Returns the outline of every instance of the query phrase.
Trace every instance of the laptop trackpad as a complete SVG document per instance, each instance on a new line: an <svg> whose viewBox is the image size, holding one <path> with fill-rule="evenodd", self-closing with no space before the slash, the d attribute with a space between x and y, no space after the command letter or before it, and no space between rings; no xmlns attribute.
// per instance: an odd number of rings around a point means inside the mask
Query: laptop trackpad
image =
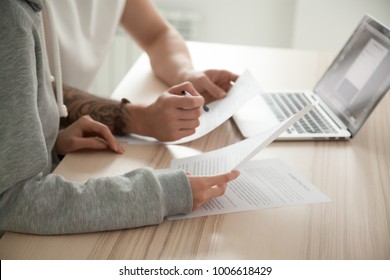
<svg viewBox="0 0 390 280"><path fill-rule="evenodd" d="M238 111L233 115L233 119L234 119L240 131L244 137L250 137L256 135L265 130L274 126L279 123L279 121L269 107L262 97L259 95L248 102Z"/></svg>

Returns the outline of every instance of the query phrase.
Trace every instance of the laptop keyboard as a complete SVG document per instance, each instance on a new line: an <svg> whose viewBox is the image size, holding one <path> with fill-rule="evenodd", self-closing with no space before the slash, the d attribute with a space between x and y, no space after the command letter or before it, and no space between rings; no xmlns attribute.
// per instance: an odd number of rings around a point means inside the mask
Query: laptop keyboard
<svg viewBox="0 0 390 280"><path fill-rule="evenodd" d="M262 95L264 99L269 105L271 109L280 122L284 120L301 110L303 107L309 103L306 97L301 93L276 93L268 94L266 93ZM316 108L315 108L304 116L297 122L286 131L289 133L332 133L337 132L326 119L320 114Z"/></svg>

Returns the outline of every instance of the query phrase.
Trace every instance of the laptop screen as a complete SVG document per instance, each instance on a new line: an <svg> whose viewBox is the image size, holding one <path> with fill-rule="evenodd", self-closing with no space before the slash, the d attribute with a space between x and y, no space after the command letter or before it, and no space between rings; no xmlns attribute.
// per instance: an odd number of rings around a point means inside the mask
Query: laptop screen
<svg viewBox="0 0 390 280"><path fill-rule="evenodd" d="M390 31L369 16L364 16L359 25L336 58L317 85L314 90L321 98L336 114L345 124L353 135L355 135L375 107L390 87Z"/></svg>

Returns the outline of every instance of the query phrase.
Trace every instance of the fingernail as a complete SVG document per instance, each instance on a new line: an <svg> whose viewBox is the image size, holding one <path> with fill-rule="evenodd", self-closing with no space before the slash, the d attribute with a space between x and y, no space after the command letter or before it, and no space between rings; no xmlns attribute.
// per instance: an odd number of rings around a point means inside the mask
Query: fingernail
<svg viewBox="0 0 390 280"><path fill-rule="evenodd" d="M121 154L125 153L124 152L124 151L123 147L119 144L117 144L116 148L117 150L116 151Z"/></svg>

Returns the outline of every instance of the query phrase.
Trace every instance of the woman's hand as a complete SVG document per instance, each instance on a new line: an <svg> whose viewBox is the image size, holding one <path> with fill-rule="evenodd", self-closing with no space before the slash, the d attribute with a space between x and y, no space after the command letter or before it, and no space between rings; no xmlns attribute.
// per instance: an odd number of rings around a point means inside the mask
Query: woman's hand
<svg viewBox="0 0 390 280"><path fill-rule="evenodd" d="M119 145L107 126L99 122L95 121L89 116L84 116L65 129L59 131L57 138L55 147L58 154L62 155L83 149L94 149L99 150L109 148L117 153L122 153L124 152L123 148Z"/></svg>
<svg viewBox="0 0 390 280"><path fill-rule="evenodd" d="M193 210L200 207L203 204L211 200L216 197L223 195L225 193L228 182L232 181L238 177L240 173L236 170L227 173L211 176L195 176L187 175L189 179L191 185L193 197Z"/></svg>

